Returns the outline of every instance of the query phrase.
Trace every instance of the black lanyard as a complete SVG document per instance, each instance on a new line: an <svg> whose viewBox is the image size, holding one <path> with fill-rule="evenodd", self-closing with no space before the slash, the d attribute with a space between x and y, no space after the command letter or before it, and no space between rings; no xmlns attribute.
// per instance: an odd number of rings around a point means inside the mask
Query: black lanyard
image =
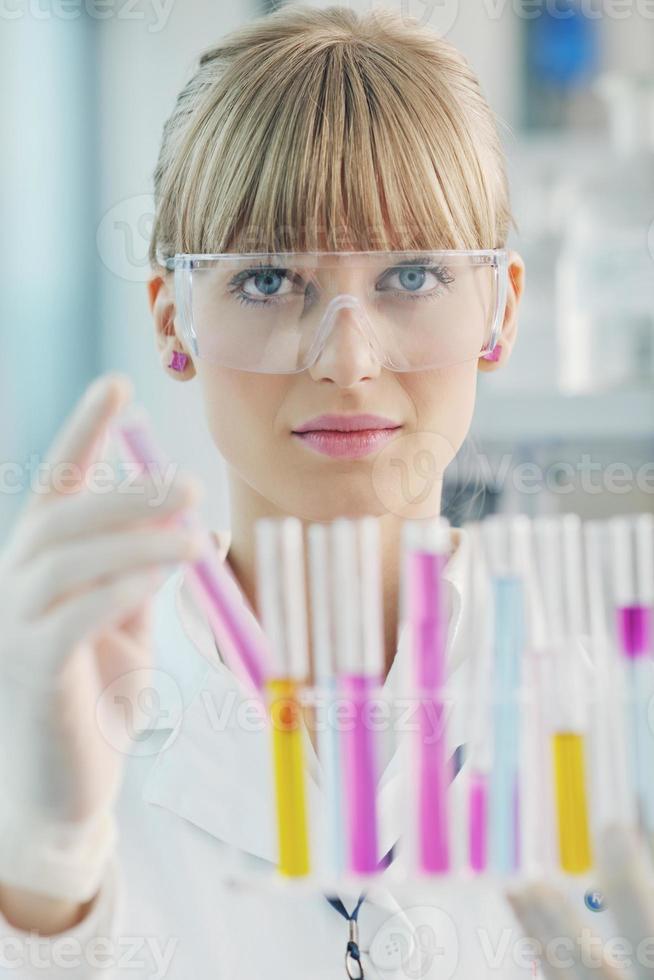
<svg viewBox="0 0 654 980"><path fill-rule="evenodd" d="M346 973L349 980L364 980L364 975L359 944L358 929L358 918L359 912L365 899L365 893L362 892L352 912L348 913L341 899L333 896L325 896L327 901L348 923L348 939L345 956ZM458 745L451 757L452 771L452 780L456 777L463 764L465 752L465 744ZM380 870L389 866L393 859L393 846L379 864Z"/></svg>

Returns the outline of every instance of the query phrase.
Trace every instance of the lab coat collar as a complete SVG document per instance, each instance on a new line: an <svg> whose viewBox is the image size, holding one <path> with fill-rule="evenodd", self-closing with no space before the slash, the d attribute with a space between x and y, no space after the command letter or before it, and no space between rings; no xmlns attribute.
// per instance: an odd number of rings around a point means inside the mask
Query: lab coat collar
<svg viewBox="0 0 654 980"><path fill-rule="evenodd" d="M162 590L155 602L155 621L169 623L171 600L174 604L177 633L170 637L175 647L170 649L160 627L158 634L168 676L172 671L182 691L182 710L166 712L164 703L158 715L169 718L170 734L154 763L143 789L144 800L167 808L216 837L242 851L275 863L277 848L270 803L273 798L268 730L262 705L223 663L211 630L182 570ZM448 682L455 688L462 679L466 651L463 625L467 616L465 580L470 543L466 529L452 528L453 549L442 574L449 586L447 596L449 619L447 647ZM406 809L400 751L380 745L378 792L380 851L385 854L400 836ZM312 843L319 849L324 838L322 816L326 811L320 783L320 765L308 735L306 741L308 808L316 835ZM406 626L399 627L398 650L383 687L382 696L392 702L402 693L408 656ZM448 720L448 741L451 752L466 740L464 716L454 708ZM212 533L218 557L225 562L232 538L228 529ZM248 615L255 616L244 594L238 590Z"/></svg>
<svg viewBox="0 0 654 980"><path fill-rule="evenodd" d="M469 535L465 528L452 528L453 549L443 572L443 579L450 584L449 604L448 669L451 673L458 668L463 661L466 652L464 647L456 642L464 618L465 594L464 583L470 547ZM179 618L188 637L209 662L214 665L222 663L211 628L191 592L187 575L178 574L175 603ZM212 532L216 553L231 577L235 579L227 558L231 542L231 529L221 529ZM396 656L386 681L398 672L398 659ZM250 613L254 615L249 603L239 587L238 591L242 601ZM400 625L398 640L399 647L404 627ZM225 637L220 646L227 642Z"/></svg>

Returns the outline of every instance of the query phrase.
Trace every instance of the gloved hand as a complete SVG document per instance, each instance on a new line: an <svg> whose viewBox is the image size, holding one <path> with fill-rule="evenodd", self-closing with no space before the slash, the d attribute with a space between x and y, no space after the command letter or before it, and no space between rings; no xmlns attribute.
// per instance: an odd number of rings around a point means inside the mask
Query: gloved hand
<svg viewBox="0 0 654 980"><path fill-rule="evenodd" d="M544 976L551 980L618 980L626 976L622 965L629 966L628 975L636 980L644 980L654 975L652 944L654 937L654 885L644 841L633 829L616 824L605 828L598 838L596 858L599 885L613 922L618 948L613 950L609 941L593 934L581 921L577 912L552 883L544 880L524 885L518 890L507 893L507 897L527 936L541 944L540 962Z"/></svg>
<svg viewBox="0 0 654 980"><path fill-rule="evenodd" d="M142 474L127 493L123 472L99 493L90 476L104 444L109 423L130 397L130 384L124 376L105 375L90 385L48 453L39 491L33 491L0 557L0 844L0 883L57 897L86 902L97 891L115 839L112 805L119 787L124 754L119 744L123 703L116 703L116 738L106 739L95 720L98 701L106 687L120 678L121 694L136 701L138 694L132 685L142 683L152 656L151 599L174 563L199 556L203 541L191 532L174 525L177 518L200 498L201 484L177 473L164 495L152 478Z"/></svg>

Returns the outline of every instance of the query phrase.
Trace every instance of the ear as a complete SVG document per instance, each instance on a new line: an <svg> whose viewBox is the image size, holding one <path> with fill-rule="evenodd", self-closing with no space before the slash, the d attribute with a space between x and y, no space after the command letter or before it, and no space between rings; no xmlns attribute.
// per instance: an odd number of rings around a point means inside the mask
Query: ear
<svg viewBox="0 0 654 980"><path fill-rule="evenodd" d="M172 278L170 274L155 274L147 283L149 306L154 320L156 344L159 352L162 366L167 374L177 380L186 381L195 375L195 368L189 352L182 341L177 336L175 325L175 308ZM188 354L188 361L183 371L174 370L169 366L172 356L175 351Z"/></svg>
<svg viewBox="0 0 654 980"><path fill-rule="evenodd" d="M478 360L478 366L480 371L494 371L507 363L515 343L518 325L517 311L524 288L525 274L525 265L523 260L517 252L510 250L508 258L508 278L507 299L504 319L502 329L496 346L493 352L494 354L501 348L496 360L486 360L483 355Z"/></svg>

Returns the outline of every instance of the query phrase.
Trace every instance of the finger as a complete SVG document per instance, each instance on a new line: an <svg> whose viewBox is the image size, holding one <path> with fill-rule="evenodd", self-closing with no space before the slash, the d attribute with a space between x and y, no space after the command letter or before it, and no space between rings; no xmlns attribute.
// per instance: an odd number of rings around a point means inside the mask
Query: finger
<svg viewBox="0 0 654 980"><path fill-rule="evenodd" d="M543 972L551 980L620 980L620 975L607 963L603 953L600 939L591 935L589 930L582 925L571 906L556 889L544 883L527 885L518 892L507 893L507 898L528 937L538 940L543 946L540 961Z"/></svg>
<svg viewBox="0 0 654 980"><path fill-rule="evenodd" d="M148 639L151 634L153 619L153 599L150 595L134 611L130 611L119 623L102 631L94 641L94 650L99 682L102 690L110 686L116 678L135 670L140 670L152 666L150 645Z"/></svg>
<svg viewBox="0 0 654 980"><path fill-rule="evenodd" d="M147 636L148 636L153 626L153 619L154 613L152 600L148 600L124 619L121 625L121 629L132 641L136 645L141 648L145 645Z"/></svg>
<svg viewBox="0 0 654 980"><path fill-rule="evenodd" d="M28 620L33 620L49 612L56 603L63 601L73 593L96 586L108 578L133 572L141 567L158 563L167 564L198 558L205 547L206 536L192 530L174 527L169 529L156 528L105 535L66 543L48 551L29 565L24 572L24 578L15 591L21 596L19 614Z"/></svg>
<svg viewBox="0 0 654 980"><path fill-rule="evenodd" d="M597 861L601 883L621 936L631 943L634 975L639 980L654 977L654 893L652 880L646 869L651 866L642 841L634 830L616 825L606 828L601 835Z"/></svg>
<svg viewBox="0 0 654 980"><path fill-rule="evenodd" d="M45 455L41 482L49 493L41 493L31 497L28 503L29 510L37 506L49 496L64 492L74 492L80 485L85 472L92 461L106 434L108 425L113 416L127 403L133 391L128 376L110 373L100 376L88 387L59 431ZM62 479L62 467L66 467L65 479Z"/></svg>
<svg viewBox="0 0 654 980"><path fill-rule="evenodd" d="M23 521L7 547L15 566L23 564L57 544L105 531L122 529L155 521L160 522L179 515L181 510L194 507L202 497L202 485L195 479L179 472L167 490L147 477L124 493L118 489L106 494L85 493L58 498L49 507L36 510Z"/></svg>
<svg viewBox="0 0 654 980"><path fill-rule="evenodd" d="M128 575L121 576L61 604L39 623L38 636L41 647L46 652L44 668L52 677L62 665L82 640L91 640L100 633L110 627L119 625L144 602L155 593L165 580L167 573L161 568L150 566Z"/></svg>

